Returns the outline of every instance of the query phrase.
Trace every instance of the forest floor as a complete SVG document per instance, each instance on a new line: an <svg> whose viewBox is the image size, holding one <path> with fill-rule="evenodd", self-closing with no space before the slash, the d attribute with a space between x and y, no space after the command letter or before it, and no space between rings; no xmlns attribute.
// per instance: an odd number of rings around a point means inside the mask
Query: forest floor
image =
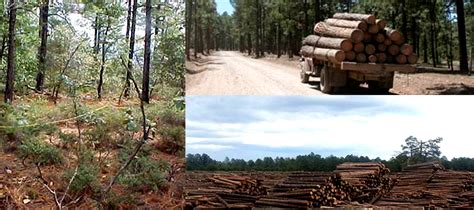
<svg viewBox="0 0 474 210"><path fill-rule="evenodd" d="M18 147L6 149L6 143L0 138L0 146L4 146L0 151L0 209L11 207L22 209L53 209L56 205L52 195L39 180L39 172L30 159L23 161L19 156ZM150 159L154 161L163 161L170 165L166 175L167 180L166 187L159 190L143 189L133 190L118 182L111 190L112 197L107 199L107 205L112 208L134 208L138 207L180 209L184 202L182 196L183 192L184 168L184 156L162 152L158 147L162 140L158 134L153 139L148 141L145 146L151 148ZM50 110L39 114L38 119L49 118L50 111L59 118L72 114L62 109L70 106L69 99L61 100L55 105L52 100L37 94L32 94L25 97L17 97L14 105L28 106L30 113L34 110ZM100 186L105 186L121 165L117 160L120 152L121 146L107 147L106 151L95 153L100 170L98 180ZM45 180L49 181L49 186L53 189L57 188L60 196L60 189L64 189L64 180L63 176L66 169L74 168L74 160L67 159L60 165L42 166L41 171ZM104 107L110 111L118 113L131 108L138 109L139 100L123 101L120 105L115 101L105 99L100 102L87 96L81 98L79 103L92 110ZM67 196L64 202L69 208L90 209L98 209L98 203L94 200L92 188L79 194L72 194ZM71 146L67 146L55 133L49 136L45 134L44 142L60 149L62 154L71 154L69 150ZM74 120L57 123L57 128L63 133L76 135L78 131ZM83 135L87 135L87 129L93 129L85 124L82 128ZM139 139L141 134L139 132L132 135ZM49 123L51 119L43 121ZM37 103L41 100L45 103ZM116 129L115 135L119 134Z"/></svg>
<svg viewBox="0 0 474 210"><path fill-rule="evenodd" d="M285 57L278 58L274 55L267 55L263 58L259 59L255 59L239 52L220 51L212 53L210 56L203 56L186 63L187 72L186 81L186 91L188 95L319 95L324 94L319 91L319 79L312 78L309 84L301 84L299 76L299 56L291 58ZM470 76L458 74L457 71L452 72L442 68L436 69L423 67L418 73L412 74L399 74L395 75L394 88L390 90L390 94L397 95L441 95L474 94L474 76ZM338 94L359 95L368 95L375 94L363 86L356 89L341 90Z"/></svg>

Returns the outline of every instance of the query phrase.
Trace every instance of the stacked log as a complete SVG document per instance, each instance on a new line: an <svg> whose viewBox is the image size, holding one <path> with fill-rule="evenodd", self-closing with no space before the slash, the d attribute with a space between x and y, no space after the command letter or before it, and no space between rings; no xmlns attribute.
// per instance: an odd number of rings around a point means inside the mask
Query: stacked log
<svg viewBox="0 0 474 210"><path fill-rule="evenodd" d="M405 43L405 37L398 31L387 27L387 21L380 19L376 19L375 15L348 13L336 13L334 16L316 24L314 28L315 35L310 35L304 39L302 48L300 52L302 56L315 58L322 61L327 61L338 64L344 61L363 63L384 63L407 64L417 64L418 58L413 51L413 46Z"/></svg>
<svg viewBox="0 0 474 210"><path fill-rule="evenodd" d="M378 206L384 206L405 208L412 207L427 207L450 208L473 208L474 206L473 194L472 188L469 188L470 183L474 183L474 177L472 173L468 172L458 172L445 170L443 166L438 162L430 162L406 167L402 173L397 174L399 181L393 188L390 193L383 197L374 204Z"/></svg>
<svg viewBox="0 0 474 210"><path fill-rule="evenodd" d="M326 185L318 189L313 190L312 193L313 204L317 207L326 206L337 206L352 202L365 203L373 203L378 197L388 193L395 183L393 179L387 176L391 172L382 163L345 163L344 164L338 165L334 176L328 178Z"/></svg>
<svg viewBox="0 0 474 210"><path fill-rule="evenodd" d="M381 163L346 163L339 165L335 171L329 173L317 172L272 173L266 172L212 173L205 173L187 172L185 187L186 209L198 208L203 209L215 208L226 209L279 208L288 208L299 209L325 207L344 207L377 208L391 207L400 208L427 208L431 207L446 208L474 208L474 172L463 172L446 170L439 162L432 162L407 166L402 172L389 174L391 172Z"/></svg>

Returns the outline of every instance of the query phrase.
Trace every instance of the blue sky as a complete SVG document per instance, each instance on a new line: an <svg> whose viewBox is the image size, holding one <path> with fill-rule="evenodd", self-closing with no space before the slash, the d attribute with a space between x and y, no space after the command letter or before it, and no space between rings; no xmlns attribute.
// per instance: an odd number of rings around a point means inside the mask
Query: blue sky
<svg viewBox="0 0 474 210"><path fill-rule="evenodd" d="M474 157L472 136L470 123L474 114L464 111L473 109L474 97L448 97L410 96L402 97L382 96L378 97L362 96L302 97L272 97L238 96L214 97L199 96L187 98L186 130L187 154L206 153L215 159L222 160L226 157L245 159L253 159L267 157L293 157L312 152L326 156L330 155L345 156L350 154L389 159L398 151L406 138L412 135L424 140L442 137L446 140L441 144L442 153L449 158L458 157Z"/></svg>
<svg viewBox="0 0 474 210"><path fill-rule="evenodd" d="M234 9L231 4L230 1L231 0L216 0L218 14L222 14L227 11L229 15L232 15L234 11Z"/></svg>

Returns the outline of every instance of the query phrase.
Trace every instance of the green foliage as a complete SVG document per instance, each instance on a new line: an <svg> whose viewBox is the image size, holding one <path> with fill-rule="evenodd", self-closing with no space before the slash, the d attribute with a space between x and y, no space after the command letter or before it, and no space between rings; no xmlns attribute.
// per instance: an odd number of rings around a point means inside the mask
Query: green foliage
<svg viewBox="0 0 474 210"><path fill-rule="evenodd" d="M158 190L166 187L167 183L165 176L166 173L169 169L169 164L165 161L161 160L157 161L150 158L150 154L151 148L145 147L132 161L130 165L120 177L119 176L118 182L125 185L131 189L138 191ZM128 159L133 152L134 147L132 143L120 151L119 156L119 162L123 163L128 160Z"/></svg>
<svg viewBox="0 0 474 210"><path fill-rule="evenodd" d="M185 144L185 131L184 127L180 126L164 126L159 129L159 132L162 137L163 141L161 142L159 146L160 150L171 154L181 154L184 152Z"/></svg>
<svg viewBox="0 0 474 210"><path fill-rule="evenodd" d="M96 166L92 164L80 164L78 168L77 173L72 182L70 186L70 191L74 193L78 193L82 192L87 189L91 189L92 190L96 189L99 183L98 177L99 173L98 175L99 170L98 170L97 166ZM63 178L65 182L65 183L69 183L75 172L75 169L70 169L64 172Z"/></svg>
<svg viewBox="0 0 474 210"><path fill-rule="evenodd" d="M29 158L34 164L39 165L45 165L58 164L62 162L63 158L61 153L59 149L36 138L31 138L33 139L28 139L23 141L19 148L19 153L22 158Z"/></svg>

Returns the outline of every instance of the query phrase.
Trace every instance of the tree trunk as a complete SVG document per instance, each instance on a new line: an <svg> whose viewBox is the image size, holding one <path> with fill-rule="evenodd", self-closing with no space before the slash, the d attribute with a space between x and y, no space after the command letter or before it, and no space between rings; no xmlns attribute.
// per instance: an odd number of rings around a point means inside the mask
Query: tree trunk
<svg viewBox="0 0 474 210"><path fill-rule="evenodd" d="M194 44L193 48L194 52L194 57L197 58L198 44L198 34L197 36L198 30L198 25L199 25L197 16L198 16L197 12L198 6L198 1L193 1L193 4L192 4L194 12L193 11L194 17Z"/></svg>
<svg viewBox="0 0 474 210"><path fill-rule="evenodd" d="M308 15L308 3L307 1L309 0L304 0L303 8L304 12L304 34L306 34L310 33L309 30L309 24L310 26Z"/></svg>
<svg viewBox="0 0 474 210"><path fill-rule="evenodd" d="M124 97L129 97L130 90L131 86L131 82L130 82L132 77L131 73L133 72L133 60L134 54L135 38L136 24L136 20L138 5L138 0L133 0L133 6L131 5L129 3L129 7L131 6L131 12L132 14L130 22L129 44L128 63L127 62L126 86L124 94Z"/></svg>
<svg viewBox="0 0 474 210"><path fill-rule="evenodd" d="M321 9L321 5L320 0L314 0L315 14L315 22L320 22L322 19Z"/></svg>
<svg viewBox="0 0 474 210"><path fill-rule="evenodd" d="M401 6L402 6L401 12L402 18L402 34L407 37L408 37L407 34L408 30L407 29L408 19L407 15L406 2L408 0L402 0Z"/></svg>
<svg viewBox="0 0 474 210"><path fill-rule="evenodd" d="M462 73L468 73L469 71L468 65L467 46L466 29L465 24L465 20L464 5L463 0L456 0L457 14L459 44L460 50L460 69Z"/></svg>
<svg viewBox="0 0 474 210"><path fill-rule="evenodd" d="M211 40L211 27L212 23L210 23L211 20L209 16L208 20L208 24L206 28L207 28L206 35L206 40L207 44L205 45L207 45L206 50L207 50L207 54L210 55L210 48L212 47Z"/></svg>
<svg viewBox="0 0 474 210"><path fill-rule="evenodd" d="M185 39L186 43L186 47L185 52L187 60L190 60L190 52L191 42L190 44L192 29L192 22L193 8L192 3L193 5L193 0L186 0L186 11L187 9L186 18L186 35Z"/></svg>
<svg viewBox="0 0 474 210"><path fill-rule="evenodd" d="M96 56L99 52L99 48L100 48L99 44L100 38L100 27L98 14L96 13L94 24L94 54L96 54Z"/></svg>
<svg viewBox="0 0 474 210"><path fill-rule="evenodd" d="M15 44L16 22L16 14L17 6L15 0L10 0L9 3L9 34L8 47L7 70L7 77L5 91L4 99L5 103L10 103L13 101L14 95L14 91L15 69L15 63L16 51L15 53L16 48Z"/></svg>
<svg viewBox="0 0 474 210"><path fill-rule="evenodd" d="M49 0L44 0L41 5L40 10L40 16L39 25L40 29L39 36L41 41L40 46L38 50L38 70L36 78L36 83L35 90L39 91L43 91L45 73L46 71L46 57L47 51L48 31L48 27L49 5Z"/></svg>
<svg viewBox="0 0 474 210"><path fill-rule="evenodd" d="M259 44L260 36L260 17L261 19L260 10L260 0L255 0L256 5L256 13L255 24L256 28L255 35L256 44L255 46L256 58L259 58L260 56L260 42Z"/></svg>
<svg viewBox="0 0 474 210"><path fill-rule="evenodd" d="M276 39L277 45L277 57L280 58L281 56L281 28L280 23L278 23L277 28L277 41Z"/></svg>
<svg viewBox="0 0 474 210"><path fill-rule="evenodd" d="M144 51L145 49L144 58L143 76L142 93L142 100L147 103L151 102L150 101L149 94L149 80L150 70L151 52L151 48L150 50L151 44L151 0L146 0L146 19L145 38L145 42Z"/></svg>
<svg viewBox="0 0 474 210"><path fill-rule="evenodd" d="M99 83L97 88L98 98L99 99L103 98L102 97L102 91L105 67L106 59L106 52L107 48L106 47L108 32L110 28L110 21L108 18L107 23L107 24L104 36L102 42L102 55L100 71L99 76Z"/></svg>
<svg viewBox="0 0 474 210"><path fill-rule="evenodd" d="M7 36L5 33L2 37L2 41L0 45L0 63L1 63L3 58L4 52L6 48L7 40Z"/></svg>
<svg viewBox="0 0 474 210"><path fill-rule="evenodd" d="M252 50L252 44L251 33L249 32L247 32L247 43L248 55L251 56Z"/></svg>
<svg viewBox="0 0 474 210"><path fill-rule="evenodd" d="M423 61L424 63L428 63L428 42L427 38L428 34L425 33L423 36L423 50L424 54L423 52L424 57L422 58L424 58Z"/></svg>

